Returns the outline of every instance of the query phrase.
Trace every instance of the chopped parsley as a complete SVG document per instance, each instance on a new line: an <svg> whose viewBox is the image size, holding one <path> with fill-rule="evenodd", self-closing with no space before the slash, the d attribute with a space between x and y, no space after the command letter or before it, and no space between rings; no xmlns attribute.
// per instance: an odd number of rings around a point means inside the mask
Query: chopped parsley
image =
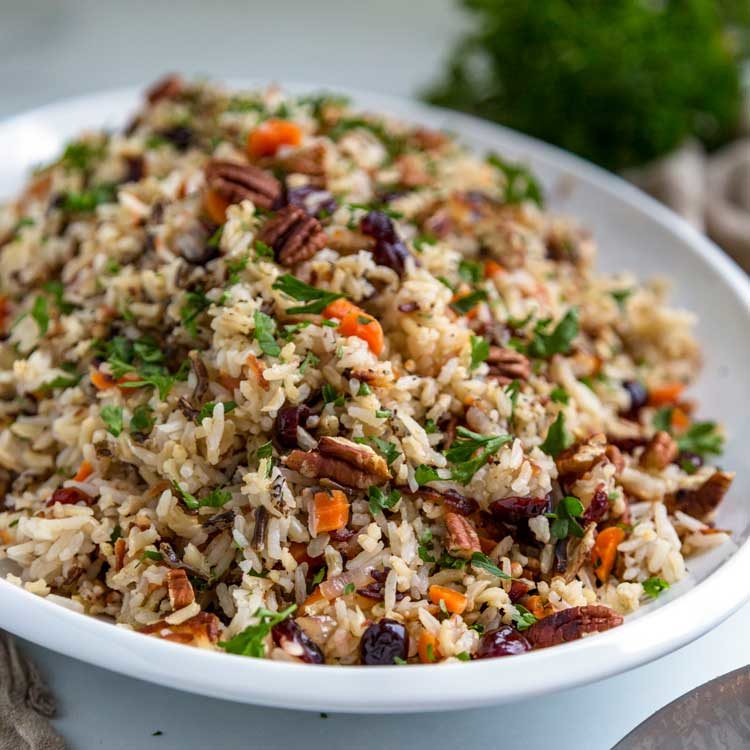
<svg viewBox="0 0 750 750"><path fill-rule="evenodd" d="M344 587L343 594L344 596L349 595L353 593L356 589L356 587L354 583L349 583Z"/></svg>
<svg viewBox="0 0 750 750"><path fill-rule="evenodd" d="M474 285L478 284L483 279L484 272L482 264L475 261L461 260L458 267L458 273L461 278L468 283Z"/></svg>
<svg viewBox="0 0 750 750"><path fill-rule="evenodd" d="M240 279L240 273L248 267L249 256L246 254L238 258L226 260L227 279L229 284L232 285L238 283Z"/></svg>
<svg viewBox="0 0 750 750"><path fill-rule="evenodd" d="M474 552L471 558L471 564L475 567L485 571L493 575L502 579L510 579L511 577L504 572L495 564L491 560L487 555L481 552Z"/></svg>
<svg viewBox="0 0 750 750"><path fill-rule="evenodd" d="M456 654L455 655L456 658L462 661L469 661L471 660L471 656L468 652L464 651L463 651Z"/></svg>
<svg viewBox="0 0 750 750"><path fill-rule="evenodd" d="M704 457L708 454L714 454L718 455L722 453L724 439L722 434L718 431L717 426L714 422L706 421L708 422L698 422L691 425L686 432L677 439L678 446L680 450L699 455Z"/></svg>
<svg viewBox="0 0 750 750"><path fill-rule="evenodd" d="M565 415L561 410L557 417L548 430L547 436L544 441L540 446L541 450L555 458L562 452L573 444L573 438L567 430L565 424Z"/></svg>
<svg viewBox="0 0 750 750"><path fill-rule="evenodd" d="M471 335L470 341L471 345L471 357L470 370L474 370L488 358L489 354L489 342L482 337Z"/></svg>
<svg viewBox="0 0 750 750"><path fill-rule="evenodd" d="M436 562L433 554L434 550L432 544L433 535L431 529L426 529L419 538L418 553L419 558L424 562L429 563Z"/></svg>
<svg viewBox="0 0 750 750"><path fill-rule="evenodd" d="M51 280L44 283L43 289L51 295L59 311L63 314L69 314L75 310L76 306L64 299L64 286L60 280Z"/></svg>
<svg viewBox="0 0 750 750"><path fill-rule="evenodd" d="M652 598L657 598L661 593L669 588L669 584L661 578L657 577L651 577L642 582L642 585L645 593Z"/></svg>
<svg viewBox="0 0 750 750"><path fill-rule="evenodd" d="M440 477L436 469L424 464L416 466L414 475L416 483L420 486L424 485L430 482L440 480Z"/></svg>
<svg viewBox="0 0 750 750"><path fill-rule="evenodd" d="M326 565L322 565L318 571L316 572L311 581L312 589L318 585L325 579L327 571Z"/></svg>
<svg viewBox="0 0 750 750"><path fill-rule="evenodd" d="M272 458L273 454L273 446L270 440L259 447L256 452L256 457L261 460L264 459Z"/></svg>
<svg viewBox="0 0 750 750"><path fill-rule="evenodd" d="M59 199L59 204L63 211L67 213L89 213L95 210L97 206L107 203L111 203L115 201L116 193L116 186L107 184L103 184L80 192L68 192L61 195Z"/></svg>
<svg viewBox="0 0 750 750"><path fill-rule="evenodd" d="M240 633L228 641L221 641L218 645L230 653L257 658L263 658L265 654L265 641L273 626L281 622L291 615L296 609L296 605L294 604L279 612L273 612L263 608L257 609L253 616L258 618L258 623L247 627Z"/></svg>
<svg viewBox="0 0 750 750"><path fill-rule="evenodd" d="M267 356L278 357L281 350L275 338L276 327L276 323L271 317L260 311L256 310L254 314L255 332L255 337L261 349Z"/></svg>
<svg viewBox="0 0 750 750"><path fill-rule="evenodd" d="M427 434L433 434L437 432L437 426L433 419L427 419L424 425L424 429Z"/></svg>
<svg viewBox="0 0 750 750"><path fill-rule="evenodd" d="M534 329L535 336L528 345L528 354L533 357L545 359L557 353L565 354L569 351L572 342L579 332L579 316L577 308L571 307L550 333L544 332L551 321L543 320L538 322Z"/></svg>
<svg viewBox="0 0 750 750"><path fill-rule="evenodd" d="M581 517L584 511L583 505L579 499L573 496L565 496L558 504L554 513L549 513L545 515L553 520L550 529L551 534L558 539L565 539L570 535L580 538L584 533L580 523L576 519Z"/></svg>
<svg viewBox="0 0 750 750"><path fill-rule="evenodd" d="M154 423L153 415L153 410L147 403L136 407L131 418L129 427L131 432L146 434L150 433Z"/></svg>
<svg viewBox="0 0 750 750"><path fill-rule="evenodd" d="M401 454L396 444L377 437L372 437L368 438L358 438L354 441L361 443L370 443L383 455L389 467Z"/></svg>
<svg viewBox="0 0 750 750"><path fill-rule="evenodd" d="M145 550L142 555L142 559L148 559L156 561L162 561L163 557L162 553L154 550Z"/></svg>
<svg viewBox="0 0 750 750"><path fill-rule="evenodd" d="M254 246L256 257L261 258L274 258L275 256L273 248L268 245L260 240L256 240Z"/></svg>
<svg viewBox="0 0 750 750"><path fill-rule="evenodd" d="M567 405L569 401L569 395L565 389L560 386L556 386L550 393L550 399L555 403L559 403L565 405Z"/></svg>
<svg viewBox="0 0 750 750"><path fill-rule="evenodd" d="M652 425L657 431L671 432L671 425L672 421L673 407L666 406L657 410L652 417Z"/></svg>
<svg viewBox="0 0 750 750"><path fill-rule="evenodd" d="M537 618L526 608L519 604L514 604L516 611L512 618L515 625L518 630L521 631L528 629L532 625L537 622Z"/></svg>
<svg viewBox="0 0 750 750"><path fill-rule="evenodd" d="M526 201L531 201L542 207L544 202L542 189L539 183L530 170L522 165L503 160L499 155L492 153L487 158L487 163L496 168L504 175L506 184L504 199L506 203L518 203Z"/></svg>
<svg viewBox="0 0 750 750"><path fill-rule="evenodd" d="M610 291L610 294L617 304L620 312L624 312L627 300L633 293L633 289L626 288L619 290L614 290Z"/></svg>
<svg viewBox="0 0 750 750"><path fill-rule="evenodd" d="M312 352L307 352L304 359L300 364L299 369L300 374L304 374L309 366L315 367L320 361L319 357L318 357Z"/></svg>
<svg viewBox="0 0 750 750"><path fill-rule="evenodd" d="M400 501L401 497L400 492L394 489L390 493L386 494L383 490L376 486L370 486L367 491L368 499L368 506L371 513L374 517L379 512L386 510L391 510Z"/></svg>
<svg viewBox="0 0 750 750"><path fill-rule="evenodd" d="M321 290L306 284L290 274L283 274L273 284L272 288L280 291L298 301L310 302L309 304L287 308L286 313L291 315L300 314L319 314L332 302L343 297L344 295Z"/></svg>
<svg viewBox="0 0 750 750"><path fill-rule="evenodd" d="M50 319L48 309L47 299L42 296L37 296L34 301L31 310L31 316L37 325L40 337L45 335L48 331Z"/></svg>
<svg viewBox="0 0 750 750"><path fill-rule="evenodd" d="M442 569L451 569L462 570L466 565L466 560L450 555L448 552L444 551L438 561L438 566Z"/></svg>
<svg viewBox="0 0 750 750"><path fill-rule="evenodd" d="M213 490L202 499L198 499L186 490L179 484L175 482L175 487L182 498L187 508L191 510L195 510L202 507L212 507L216 508L223 507L232 497L229 491L217 488Z"/></svg>
<svg viewBox="0 0 750 750"><path fill-rule="evenodd" d="M478 303L487 299L487 293L482 290L476 290L452 302L450 306L451 306L453 310L461 315L465 315L471 311Z"/></svg>
<svg viewBox="0 0 750 750"><path fill-rule="evenodd" d="M326 404L331 403L335 406L344 406L344 395L337 392L333 385L327 383L322 386L322 395L323 399Z"/></svg>
<svg viewBox="0 0 750 750"><path fill-rule="evenodd" d="M424 245L433 245L437 243L437 239L434 235L430 234L419 234L413 241L413 245L415 250L419 253L423 252Z"/></svg>
<svg viewBox="0 0 750 750"><path fill-rule="evenodd" d="M104 149L102 145L94 145L81 141L74 141L67 144L61 158L62 165L69 169L75 169L83 171L89 168L93 160L100 157L103 153Z"/></svg>
<svg viewBox="0 0 750 750"><path fill-rule="evenodd" d="M468 483L479 469L485 465L491 456L512 439L511 435L496 435L484 436L460 426L457 430L457 436L452 445L445 454L446 458L454 465L450 475L452 479L464 485Z"/></svg>
<svg viewBox="0 0 750 750"><path fill-rule="evenodd" d="M361 382L357 392L357 396L360 397L371 395L372 391L369 386L366 382Z"/></svg>
<svg viewBox="0 0 750 750"><path fill-rule="evenodd" d="M184 327L193 338L197 337L197 319L212 304L202 289L197 289L186 293L184 302L180 310L180 316Z"/></svg>
<svg viewBox="0 0 750 750"><path fill-rule="evenodd" d="M208 418L213 416L213 412L217 402L206 402L201 408L199 413L195 419L197 424L201 424L204 418ZM227 414L237 408L237 404L232 400L226 402L222 402L224 407L224 414Z"/></svg>
<svg viewBox="0 0 750 750"><path fill-rule="evenodd" d="M107 427L108 430L115 438L121 434L123 427L123 411L122 407L113 405L106 405L101 409L100 416Z"/></svg>

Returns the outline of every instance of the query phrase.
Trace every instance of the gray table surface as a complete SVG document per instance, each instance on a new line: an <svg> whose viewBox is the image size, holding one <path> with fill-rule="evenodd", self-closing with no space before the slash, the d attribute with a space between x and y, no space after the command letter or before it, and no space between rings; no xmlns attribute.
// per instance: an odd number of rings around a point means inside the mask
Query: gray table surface
<svg viewBox="0 0 750 750"><path fill-rule="evenodd" d="M0 117L67 96L151 80L171 69L218 78L243 77L279 81L313 81L409 96L429 80L466 22L449 0L381 0L370 2L279 0L269 3L228 0L165 0L92 1L0 0ZM164 689L89 666L31 644L24 644L53 686L61 705L55 724L73 750L105 747L109 750L220 748L328 748L435 748L465 746L495 748L607 748L661 706L703 682L750 662L750 604L697 642L651 664L591 686L509 706L436 715L370 716L308 714L245 706Z"/></svg>

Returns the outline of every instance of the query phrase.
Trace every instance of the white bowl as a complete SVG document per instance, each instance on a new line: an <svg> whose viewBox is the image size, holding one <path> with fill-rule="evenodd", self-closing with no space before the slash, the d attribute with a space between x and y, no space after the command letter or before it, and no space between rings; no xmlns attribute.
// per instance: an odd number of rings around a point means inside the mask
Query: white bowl
<svg viewBox="0 0 750 750"><path fill-rule="evenodd" d="M508 702L597 680L652 660L697 638L737 609L750 595L750 503L748 384L750 380L750 285L746 276L718 249L672 213L621 180L577 158L535 140L476 119L407 101L348 91L364 107L459 133L468 144L482 151L495 150L530 163L546 184L551 208L577 216L593 229L600 244L601 267L609 271L632 269L642 277L660 274L673 279L676 300L699 315L697 332L703 346L705 365L695 392L703 413L725 423L730 439L722 465L739 473L719 512L719 525L733 530L734 543L688 561L689 577L616 629L580 641L520 656L452 665L394 667L344 667L295 665L198 650L147 637L77 613L0 581L0 626L29 640L90 663L170 687L249 703L322 711L395 712L453 709ZM84 128L122 125L138 101L139 91L122 90L74 99L43 107L0 123L0 196L11 196L31 166L56 156L65 140ZM290 90L309 90L311 86L289 86Z"/></svg>

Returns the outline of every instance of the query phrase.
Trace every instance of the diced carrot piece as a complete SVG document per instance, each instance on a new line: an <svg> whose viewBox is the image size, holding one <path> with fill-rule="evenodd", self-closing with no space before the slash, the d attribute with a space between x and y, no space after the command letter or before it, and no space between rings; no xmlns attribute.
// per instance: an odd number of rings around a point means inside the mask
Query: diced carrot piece
<svg viewBox="0 0 750 750"><path fill-rule="evenodd" d="M246 360L246 364L252 371L257 382L264 390L268 390L269 384L263 374L263 369L257 358L253 354L249 354Z"/></svg>
<svg viewBox="0 0 750 750"><path fill-rule="evenodd" d="M538 619L542 619L546 613L540 596L538 595L528 596L524 601L524 606Z"/></svg>
<svg viewBox="0 0 750 750"><path fill-rule="evenodd" d="M675 407L672 412L671 417L671 426L674 431L679 433L689 429L691 422L689 415L682 409L678 407Z"/></svg>
<svg viewBox="0 0 750 750"><path fill-rule="evenodd" d="M506 271L502 265L493 260L490 259L485 261L484 266L484 278L491 278L502 275L506 273Z"/></svg>
<svg viewBox="0 0 750 750"><path fill-rule="evenodd" d="M450 588L434 584L429 587L429 598L432 603L438 605L443 601L448 612L457 614L461 614L465 611L468 601L466 596Z"/></svg>
<svg viewBox="0 0 750 750"><path fill-rule="evenodd" d="M332 302L323 310L323 318L339 318L339 332L345 336L355 336L365 341L372 352L378 357L382 351L384 343L383 331L379 322L373 317L357 306L345 299L340 299Z"/></svg>
<svg viewBox="0 0 750 750"><path fill-rule="evenodd" d="M209 188L206 192L204 198L204 205L206 212L211 220L216 224L224 224L226 220L226 212L229 205L229 201L216 191Z"/></svg>
<svg viewBox="0 0 750 750"><path fill-rule="evenodd" d="M315 535L319 533L333 531L343 528L348 523L350 506L346 496L340 489L329 492L315 492L314 499L312 531Z"/></svg>
<svg viewBox="0 0 750 750"><path fill-rule="evenodd" d="M603 584L607 581L614 566L617 553L617 547L625 538L625 531L616 525L605 529L600 532L597 537L592 552L592 562L596 575Z"/></svg>
<svg viewBox="0 0 750 750"><path fill-rule="evenodd" d="M440 658L438 648L438 640L435 635L423 629L418 641L418 652L419 658L422 663L434 663Z"/></svg>
<svg viewBox="0 0 750 750"><path fill-rule="evenodd" d="M285 145L298 146L302 140L302 129L295 123L280 119L270 119L263 122L248 135L247 149L248 155L252 158L258 158L266 156L274 156L280 147Z"/></svg>
<svg viewBox="0 0 750 750"><path fill-rule="evenodd" d="M218 374L217 380L222 386L232 393L238 388L241 382L241 379L233 376L222 370Z"/></svg>
<svg viewBox="0 0 750 750"><path fill-rule="evenodd" d="M116 381L109 375L97 369L92 371L90 377L92 384L99 390L105 390L116 386Z"/></svg>
<svg viewBox="0 0 750 750"><path fill-rule="evenodd" d="M676 404L685 388L685 384L680 382L672 382L656 388L649 390L649 405L658 407L668 405Z"/></svg>
<svg viewBox="0 0 750 750"><path fill-rule="evenodd" d="M75 481L82 482L86 480L94 471L93 467L89 461L84 459L81 463L77 472L72 479Z"/></svg>

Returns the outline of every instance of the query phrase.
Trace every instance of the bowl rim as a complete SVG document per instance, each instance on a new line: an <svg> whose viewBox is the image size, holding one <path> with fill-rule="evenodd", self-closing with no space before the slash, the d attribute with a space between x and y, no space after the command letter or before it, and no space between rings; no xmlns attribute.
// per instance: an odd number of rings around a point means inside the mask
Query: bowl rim
<svg viewBox="0 0 750 750"><path fill-rule="evenodd" d="M615 629L585 639L509 659L475 661L463 664L411 665L394 681L392 667L305 665L246 658L184 646L141 635L131 630L69 609L0 579L0 625L18 636L92 664L169 687L205 695L261 705L320 711L330 710L366 713L432 711L483 706L524 699L599 680L635 667L677 649L711 629L750 599L750 588L736 584L750 567L750 538L701 581L677 597ZM459 132L484 141L499 141L498 134L515 149L532 152L535 160L583 179L596 189L660 225L711 268L750 314L750 281L734 262L689 224L623 179L558 148L490 122L403 98L363 91L346 86L288 82L282 87L289 92L334 91L351 95L360 105L413 121L451 123ZM65 98L0 120L0 133L36 119L53 118L68 107L115 113L120 117L135 106L144 86L133 86ZM226 86L252 88L266 84L250 79L229 79ZM540 665L544 665L544 680L538 679ZM326 688L321 690L320 678L325 674Z"/></svg>

